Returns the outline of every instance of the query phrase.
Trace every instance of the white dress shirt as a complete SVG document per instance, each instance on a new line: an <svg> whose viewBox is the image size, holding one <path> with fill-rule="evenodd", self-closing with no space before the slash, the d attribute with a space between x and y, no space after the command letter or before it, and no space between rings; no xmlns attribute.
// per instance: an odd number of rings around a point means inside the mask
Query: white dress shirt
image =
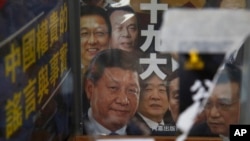
<svg viewBox="0 0 250 141"><path fill-rule="evenodd" d="M104 127L96 121L93 117L92 113L92 109L90 108L89 107L88 114L88 115L90 123L90 124L86 127L92 131L88 131L91 133L89 134L98 135L108 135L112 132L110 130ZM114 132L120 135L126 135L126 127L128 126L125 126L120 129Z"/></svg>
<svg viewBox="0 0 250 141"><path fill-rule="evenodd" d="M152 120L144 116L140 113L139 114L149 127L153 130L157 130L158 126L160 125L164 125L164 121L163 120L159 123Z"/></svg>

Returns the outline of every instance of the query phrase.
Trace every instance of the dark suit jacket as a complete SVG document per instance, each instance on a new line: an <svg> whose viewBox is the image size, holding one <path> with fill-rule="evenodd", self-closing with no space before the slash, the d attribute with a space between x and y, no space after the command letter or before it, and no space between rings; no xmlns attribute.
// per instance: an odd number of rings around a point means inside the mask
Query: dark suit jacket
<svg viewBox="0 0 250 141"><path fill-rule="evenodd" d="M155 136L175 136L176 135L176 131L160 131L152 130L143 119L137 112L135 115L135 118L140 122L144 124L146 128L147 127L149 131L150 129L151 134L150 132L150 135ZM165 124L165 126L176 126L172 123L168 123L170 124Z"/></svg>
<svg viewBox="0 0 250 141"><path fill-rule="evenodd" d="M126 131L127 135L145 135L145 134L134 120L131 120L127 126ZM89 118L87 114L86 113L83 117L83 121L86 122L90 121L89 120ZM87 135L88 134L87 131L86 127L87 129L86 125L84 129L83 127L83 135Z"/></svg>
<svg viewBox="0 0 250 141"><path fill-rule="evenodd" d="M219 137L219 135L217 134L212 133L206 122L204 122L193 126L190 131L189 134L189 136L193 136L206 137Z"/></svg>

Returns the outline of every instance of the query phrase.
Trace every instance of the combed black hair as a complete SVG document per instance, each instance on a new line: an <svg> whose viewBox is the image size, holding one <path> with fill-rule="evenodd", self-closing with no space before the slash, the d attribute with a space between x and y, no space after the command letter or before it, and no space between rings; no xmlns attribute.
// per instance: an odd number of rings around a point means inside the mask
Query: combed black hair
<svg viewBox="0 0 250 141"><path fill-rule="evenodd" d="M121 68L126 70L130 70L138 73L139 75L142 71L142 68L140 64L139 65L139 60L138 56L132 54L126 51L124 51L120 49L108 49L100 52L92 59L85 75L86 75L87 79L91 79L94 83L98 81L102 76L105 68L109 68L116 67Z"/></svg>
<svg viewBox="0 0 250 141"><path fill-rule="evenodd" d="M111 24L109 18L109 17L104 9L100 7L92 5L82 5L80 9L80 16L83 17L81 16L94 15L98 15L102 17L103 17L103 18L105 21L107 25L108 29L109 35L111 35Z"/></svg>

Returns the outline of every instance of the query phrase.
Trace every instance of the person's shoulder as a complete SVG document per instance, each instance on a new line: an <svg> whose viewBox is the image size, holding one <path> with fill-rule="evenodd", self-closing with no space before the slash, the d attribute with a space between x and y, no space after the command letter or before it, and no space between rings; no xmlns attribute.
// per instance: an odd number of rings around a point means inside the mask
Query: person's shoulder
<svg viewBox="0 0 250 141"><path fill-rule="evenodd" d="M89 118L87 113L85 113L84 115L83 113L82 119L83 125L82 129L83 131L83 135L87 135L88 133L86 128L87 128L86 124L89 122Z"/></svg>
<svg viewBox="0 0 250 141"><path fill-rule="evenodd" d="M145 122L139 113L136 113L134 116L134 121L135 119L141 122Z"/></svg>
<svg viewBox="0 0 250 141"><path fill-rule="evenodd" d="M138 113L130 120L131 121L127 124L126 133L127 131L127 135L148 135L150 134L150 130L147 125L146 125L144 120L142 119Z"/></svg>
<svg viewBox="0 0 250 141"><path fill-rule="evenodd" d="M88 121L89 120L88 113L84 113L82 117L83 121Z"/></svg>
<svg viewBox="0 0 250 141"><path fill-rule="evenodd" d="M189 133L189 136L200 136L213 137L217 137L218 135L211 132L211 131L208 126L206 122L202 122L202 123L195 125L192 127Z"/></svg>

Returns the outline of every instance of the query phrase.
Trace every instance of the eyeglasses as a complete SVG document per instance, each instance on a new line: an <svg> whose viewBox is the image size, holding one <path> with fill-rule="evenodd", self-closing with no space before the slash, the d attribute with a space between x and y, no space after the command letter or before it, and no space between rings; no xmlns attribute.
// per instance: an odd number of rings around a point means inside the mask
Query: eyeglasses
<svg viewBox="0 0 250 141"><path fill-rule="evenodd" d="M90 34L93 34L95 38L102 38L106 36L107 33L108 35L108 32L96 31L98 32L81 32L80 37L83 38L88 38L92 35Z"/></svg>
<svg viewBox="0 0 250 141"><path fill-rule="evenodd" d="M207 102L204 108L206 109L204 110L211 110L213 107L214 105L218 110L222 111L226 111L230 109L228 108L231 108L235 103L239 102L238 98L237 100L227 100L221 101L214 103L210 101Z"/></svg>

